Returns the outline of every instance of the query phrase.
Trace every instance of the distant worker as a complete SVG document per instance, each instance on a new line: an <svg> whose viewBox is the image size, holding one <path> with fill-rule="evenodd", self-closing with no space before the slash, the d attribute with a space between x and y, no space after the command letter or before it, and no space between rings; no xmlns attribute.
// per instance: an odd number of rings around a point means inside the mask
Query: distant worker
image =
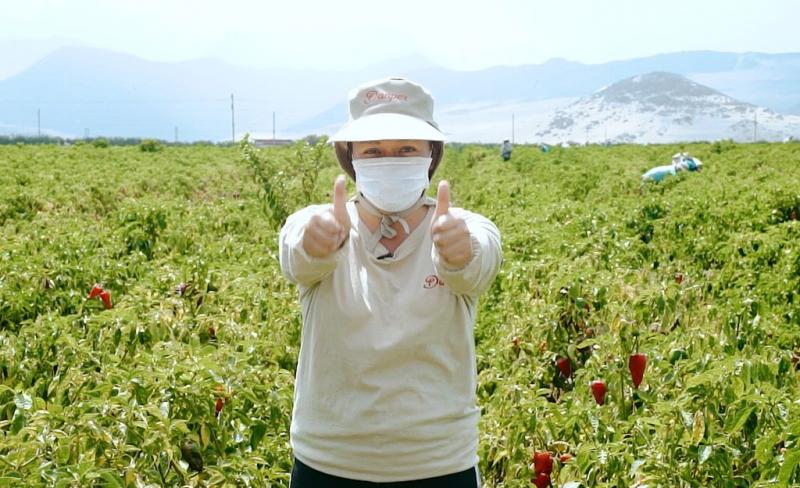
<svg viewBox="0 0 800 488"><path fill-rule="evenodd" d="M501 153L504 161L509 161L511 157L512 149L512 143L507 139L503 141L501 148Z"/></svg>
<svg viewBox="0 0 800 488"><path fill-rule="evenodd" d="M642 175L642 181L651 180L655 182L659 182L669 175L675 175L679 171L689 170L693 172L702 170L702 162L698 159L685 152L677 153L672 157L672 164L652 168Z"/></svg>

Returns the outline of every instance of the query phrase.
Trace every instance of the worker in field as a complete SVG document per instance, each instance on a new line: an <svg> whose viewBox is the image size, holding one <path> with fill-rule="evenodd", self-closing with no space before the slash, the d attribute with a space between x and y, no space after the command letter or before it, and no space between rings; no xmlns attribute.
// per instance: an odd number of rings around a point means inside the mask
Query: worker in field
<svg viewBox="0 0 800 488"><path fill-rule="evenodd" d="M671 164L652 168L642 175L642 182L649 181L659 182L668 176L677 174L680 171L688 171L692 172L702 170L702 162L698 159L685 152L681 152L674 155Z"/></svg>
<svg viewBox="0 0 800 488"><path fill-rule="evenodd" d="M281 270L286 278L298 285L303 321L290 435L294 458L290 488L361 487L383 482L406 487L479 488L477 462L479 409L476 404L476 362L473 333L479 296L486 291L497 274L501 261L500 233L488 218L452 205L449 183L440 180L435 200L424 195L443 156L444 137L433 118L433 100L426 88L404 78L388 78L364 84L349 93L349 120L332 139L341 168L355 183L355 195L348 199L345 175L339 175L333 186L332 204L308 206L289 217L279 236Z"/></svg>
<svg viewBox="0 0 800 488"><path fill-rule="evenodd" d="M504 161L509 161L511 157L512 151L512 143L507 139L505 139L502 144L501 147L501 154Z"/></svg>

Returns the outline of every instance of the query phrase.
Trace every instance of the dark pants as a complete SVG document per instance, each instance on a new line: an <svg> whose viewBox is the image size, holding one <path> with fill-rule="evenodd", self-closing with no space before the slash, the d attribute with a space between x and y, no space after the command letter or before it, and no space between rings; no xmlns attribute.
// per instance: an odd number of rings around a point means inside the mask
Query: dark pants
<svg viewBox="0 0 800 488"><path fill-rule="evenodd" d="M470 468L461 472L438 477L412 481L379 483L346 479L319 472L295 459L291 477L290 488L480 488L477 468Z"/></svg>

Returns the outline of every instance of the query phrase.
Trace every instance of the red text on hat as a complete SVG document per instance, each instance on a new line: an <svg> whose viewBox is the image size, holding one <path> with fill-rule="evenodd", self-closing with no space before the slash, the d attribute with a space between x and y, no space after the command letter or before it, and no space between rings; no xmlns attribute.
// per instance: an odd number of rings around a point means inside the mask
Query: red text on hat
<svg viewBox="0 0 800 488"><path fill-rule="evenodd" d="M368 104L376 102L408 101L408 96L404 94L396 93L392 93L375 90L371 90L366 93L365 97L364 104Z"/></svg>

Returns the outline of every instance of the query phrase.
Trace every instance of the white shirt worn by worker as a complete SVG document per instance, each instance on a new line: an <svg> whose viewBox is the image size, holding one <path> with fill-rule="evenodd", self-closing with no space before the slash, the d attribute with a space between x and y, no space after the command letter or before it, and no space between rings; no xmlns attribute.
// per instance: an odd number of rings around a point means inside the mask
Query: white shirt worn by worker
<svg viewBox="0 0 800 488"><path fill-rule="evenodd" d="M490 286L502 261L499 230L491 221L477 214L453 207L451 213L464 218L471 235L473 258L462 270L446 270L433 246L430 229L434 207L428 207L428 214L392 255L380 244L371 252L366 247L371 233L359 218L354 202L346 203L352 224L349 237L341 249L323 260L310 257L302 247L303 228L311 216L332 206L310 206L290 216L280 234L280 262L285 277L299 286L303 322L291 427L291 443L295 457L312 468L335 476L375 482L402 481L440 476L462 471L476 466L479 412L476 402L476 363L473 332L478 296Z"/></svg>

